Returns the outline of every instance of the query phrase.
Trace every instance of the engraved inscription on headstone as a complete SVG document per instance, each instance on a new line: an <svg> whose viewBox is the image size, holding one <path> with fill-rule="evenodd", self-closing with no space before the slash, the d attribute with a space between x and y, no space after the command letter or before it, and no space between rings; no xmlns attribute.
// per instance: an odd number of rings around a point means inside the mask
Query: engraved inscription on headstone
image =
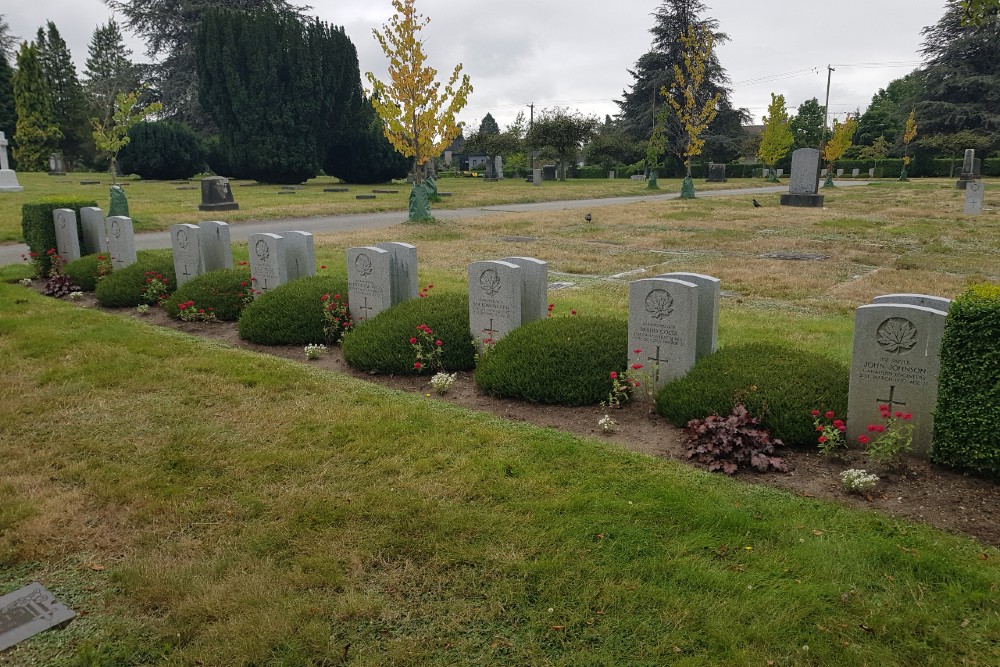
<svg viewBox="0 0 1000 667"><path fill-rule="evenodd" d="M57 251L60 257L66 262L71 262L81 258L79 233L75 211L71 209L54 209L53 214Z"/></svg>
<svg viewBox="0 0 1000 667"><path fill-rule="evenodd" d="M856 312L848 406L848 439L854 443L860 435L872 436L867 430L868 424L883 424L878 406L888 405L893 415L898 412L912 415L913 437L913 451L920 456L929 456L933 426L933 411L936 405L941 343L946 316L946 312L920 306L881 303L861 306Z"/></svg>
<svg viewBox="0 0 1000 667"><path fill-rule="evenodd" d="M80 209L81 247L81 255L88 255L107 251L107 246L104 215L102 209L95 207L84 207Z"/></svg>
<svg viewBox="0 0 1000 667"><path fill-rule="evenodd" d="M177 288L189 280L203 273L203 263L199 235L201 230L197 225L185 223L170 226L170 231Z"/></svg>
<svg viewBox="0 0 1000 667"><path fill-rule="evenodd" d="M134 235L134 228L131 218L123 216L110 216L105 220L108 244L108 249L113 269L120 269L137 262L137 254Z"/></svg>
<svg viewBox="0 0 1000 667"><path fill-rule="evenodd" d="M248 236L248 249L253 289L258 294L271 290L288 281L285 254L285 241L282 236L271 233L256 233Z"/></svg>
<svg viewBox="0 0 1000 667"><path fill-rule="evenodd" d="M718 346L718 326L721 297L721 279L702 274L681 272L673 272L655 276L661 278L680 280L698 285L698 315L696 357L698 359L716 352Z"/></svg>
<svg viewBox="0 0 1000 667"><path fill-rule="evenodd" d="M468 270L470 333L477 343L477 348L481 351L488 341L494 343L522 324L522 294L523 270L520 266L504 261L482 261L470 264Z"/></svg>
<svg viewBox="0 0 1000 667"><path fill-rule="evenodd" d="M984 197L984 183L980 180L971 180L966 183L965 192L964 214L971 215L980 215L982 212Z"/></svg>
<svg viewBox="0 0 1000 667"><path fill-rule="evenodd" d="M417 268L417 254L416 247L411 244L399 242L383 242L375 245L391 254L391 303L395 305L416 298L419 291Z"/></svg>
<svg viewBox="0 0 1000 667"><path fill-rule="evenodd" d="M673 279L651 278L631 282L629 288L628 335L630 364L641 364L654 390L671 380L685 375L695 364L697 347L698 307L699 287L691 282Z"/></svg>
<svg viewBox="0 0 1000 667"><path fill-rule="evenodd" d="M280 234L285 240L285 256L287 264L287 275L289 281L304 277L314 276L316 272L316 265L313 234L302 231L287 231Z"/></svg>
<svg viewBox="0 0 1000 667"><path fill-rule="evenodd" d="M392 264L392 253L381 248L370 246L348 248L346 252L348 275L348 301L351 317L356 322L367 320L392 306L391 284Z"/></svg>
<svg viewBox="0 0 1000 667"><path fill-rule="evenodd" d="M532 257L508 257L501 260L521 267L522 286L521 303L521 323L525 324L532 321L545 318L547 314L547 295L548 281L547 262Z"/></svg>
<svg viewBox="0 0 1000 667"><path fill-rule="evenodd" d="M63 605L48 591L41 584L36 582L6 595L0 597L0 652L43 631L65 624L75 617L76 613Z"/></svg>
<svg viewBox="0 0 1000 667"><path fill-rule="evenodd" d="M199 237L201 248L203 267L205 272L233 268L233 257L230 236L230 228L227 223L219 221L204 221L199 223Z"/></svg>

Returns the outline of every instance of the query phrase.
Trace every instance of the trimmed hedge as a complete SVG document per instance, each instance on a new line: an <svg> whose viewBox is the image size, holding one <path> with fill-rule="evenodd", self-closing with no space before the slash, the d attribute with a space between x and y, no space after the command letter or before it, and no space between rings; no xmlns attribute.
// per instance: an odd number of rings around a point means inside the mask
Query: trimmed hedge
<svg viewBox="0 0 1000 667"><path fill-rule="evenodd" d="M86 255L77 260L69 263L63 267L62 273L70 278L82 291L92 292L96 289L99 257L107 257L106 254L94 254Z"/></svg>
<svg viewBox="0 0 1000 667"><path fill-rule="evenodd" d="M347 294L346 281L325 276L313 276L295 280L258 295L252 304L244 309L239 319L239 337L257 344L272 345L323 343L325 339L322 295L327 294Z"/></svg>
<svg viewBox="0 0 1000 667"><path fill-rule="evenodd" d="M176 287L172 253L168 250L156 250L152 251L138 251L136 263L124 268L115 270L96 285L95 296L100 304L107 307L131 307L144 303L142 295L146 288L146 272L152 271L162 274L168 284L168 293L173 291Z"/></svg>
<svg viewBox="0 0 1000 667"><path fill-rule="evenodd" d="M817 354L778 344L754 343L723 348L714 354L700 359L688 375L664 385L656 396L657 412L676 425L684 426L692 419L703 418L713 414L728 415L737 403L742 402L751 414L762 419L763 426L787 445L816 445L816 436L810 413L811 409L832 410L839 415L846 415L849 380L849 366Z"/></svg>
<svg viewBox="0 0 1000 667"><path fill-rule="evenodd" d="M120 168L124 174L135 173L145 180L168 180L189 178L204 170L206 162L204 148L200 140L187 124L168 120L139 123L131 128L128 133L130 141L122 150L119 159Z"/></svg>
<svg viewBox="0 0 1000 667"><path fill-rule="evenodd" d="M356 326L345 338L342 347L345 361L354 368L372 373L391 374L418 374L414 368L415 354L409 343L409 338L414 336L418 325L425 324L432 329L436 338L442 341L442 363L448 371L470 370L475 366L475 349L469 327L468 300L466 294L436 294L435 296L411 300L397 305Z"/></svg>
<svg viewBox="0 0 1000 667"><path fill-rule="evenodd" d="M250 291L251 276L247 267L237 269L223 269L209 272L195 277L186 282L163 302L163 307L170 317L179 319L180 315L178 304L194 300L196 308L212 308L218 321L237 321L244 304L241 294Z"/></svg>
<svg viewBox="0 0 1000 667"><path fill-rule="evenodd" d="M570 316L535 321L518 328L506 335L480 362L475 375L477 383L487 394L549 404L580 405L594 404L607 399L612 387L611 371L623 372L627 364L627 321L608 317Z"/></svg>
<svg viewBox="0 0 1000 667"><path fill-rule="evenodd" d="M85 199L69 199L52 197L22 204L22 235L31 252L36 252L41 262L41 268L43 275L47 275L50 265L49 257L45 254L47 250L56 248L56 240L53 217L53 211L62 208L73 209L76 213L78 235L82 239L82 230L80 226L80 209L84 207L95 207L99 205L94 201Z"/></svg>
<svg viewBox="0 0 1000 667"><path fill-rule="evenodd" d="M1000 473L1000 429L997 424L1000 413L1000 285L983 284L970 287L951 304L943 337L937 404L934 414L934 427L932 459L937 463L996 475Z"/></svg>

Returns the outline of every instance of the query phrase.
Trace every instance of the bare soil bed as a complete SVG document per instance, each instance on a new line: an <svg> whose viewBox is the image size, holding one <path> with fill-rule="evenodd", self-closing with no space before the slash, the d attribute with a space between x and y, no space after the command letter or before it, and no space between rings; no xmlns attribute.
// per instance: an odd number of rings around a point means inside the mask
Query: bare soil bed
<svg viewBox="0 0 1000 667"><path fill-rule="evenodd" d="M868 463L862 451L851 450L835 457L825 457L816 450L785 448L782 454L788 463L789 473L741 471L735 477L742 482L780 488L804 497L828 499L854 508L870 510L931 525L950 532L969 535L989 546L1000 547L1000 486L991 481L931 464L910 456L897 469L880 469ZM262 346L240 340L235 322L191 323L172 319L161 309L155 308L143 316L130 309L110 309L99 306L91 293L78 302L81 306L99 309L209 339L338 372L405 392L421 394L427 400L439 400L511 420L553 428L579 436L604 439L638 453L688 462L684 445L684 431L651 412L649 404L632 403L611 412L619 426L616 433L604 434L597 422L607 411L599 406L575 407L544 405L488 396L477 388L471 373L459 373L451 391L441 397L429 386L429 376L380 376L353 370L343 361L340 348L332 348L315 361L306 361L302 346ZM841 486L839 474L849 468L865 468L882 478L875 493L865 496L846 492Z"/></svg>

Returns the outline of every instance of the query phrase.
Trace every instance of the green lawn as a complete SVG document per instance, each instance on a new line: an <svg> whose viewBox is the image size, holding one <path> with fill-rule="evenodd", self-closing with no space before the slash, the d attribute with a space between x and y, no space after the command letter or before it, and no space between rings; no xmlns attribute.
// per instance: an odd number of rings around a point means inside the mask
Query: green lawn
<svg viewBox="0 0 1000 667"><path fill-rule="evenodd" d="M0 665L668 665L991 665L1000 663L1000 553L962 537L700 472L676 463L637 456L609 445L474 413L298 364L231 348L39 296L14 284L0 286L0 595L37 579L83 615L63 630L38 636L1 655ZM0 271L5 281L25 271L18 267Z"/></svg>

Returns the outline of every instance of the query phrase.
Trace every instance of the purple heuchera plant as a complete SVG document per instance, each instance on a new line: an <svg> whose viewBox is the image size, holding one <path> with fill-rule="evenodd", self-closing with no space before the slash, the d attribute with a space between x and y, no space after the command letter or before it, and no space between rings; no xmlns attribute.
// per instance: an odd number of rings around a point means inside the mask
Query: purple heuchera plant
<svg viewBox="0 0 1000 667"><path fill-rule="evenodd" d="M688 458L707 465L710 471L721 471L728 475L734 475L740 467L748 465L761 472L772 470L787 472L786 460L774 455L776 447L783 446L782 440L771 437L767 429L760 425L760 420L752 416L742 404L737 404L726 418L716 415L689 421L687 425L687 454Z"/></svg>

